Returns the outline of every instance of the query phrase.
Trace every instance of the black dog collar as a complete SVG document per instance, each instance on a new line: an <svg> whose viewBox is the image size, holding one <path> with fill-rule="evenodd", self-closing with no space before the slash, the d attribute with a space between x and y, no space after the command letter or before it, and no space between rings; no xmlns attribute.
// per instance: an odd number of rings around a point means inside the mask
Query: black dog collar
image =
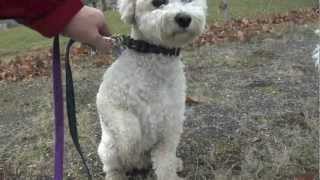
<svg viewBox="0 0 320 180"><path fill-rule="evenodd" d="M161 54L169 56L179 56L180 52L180 48L167 48L162 46L154 45L142 40L135 40L128 36L123 36L122 39L122 44L130 49L134 50L138 52L145 53L150 53Z"/></svg>

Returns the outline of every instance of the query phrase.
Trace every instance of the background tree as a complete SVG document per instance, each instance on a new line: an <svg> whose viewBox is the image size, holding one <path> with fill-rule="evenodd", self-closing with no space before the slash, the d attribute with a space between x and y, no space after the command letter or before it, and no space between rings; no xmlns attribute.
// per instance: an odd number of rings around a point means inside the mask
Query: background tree
<svg viewBox="0 0 320 180"><path fill-rule="evenodd" d="M228 0L222 0L220 3L219 7L222 12L223 12L224 16L224 20L227 21L229 20L229 7Z"/></svg>
<svg viewBox="0 0 320 180"><path fill-rule="evenodd" d="M91 6L95 8L97 8L97 0L85 0L84 3L89 6Z"/></svg>
<svg viewBox="0 0 320 180"><path fill-rule="evenodd" d="M102 11L106 11L107 9L107 7L106 0L101 0L102 10Z"/></svg>

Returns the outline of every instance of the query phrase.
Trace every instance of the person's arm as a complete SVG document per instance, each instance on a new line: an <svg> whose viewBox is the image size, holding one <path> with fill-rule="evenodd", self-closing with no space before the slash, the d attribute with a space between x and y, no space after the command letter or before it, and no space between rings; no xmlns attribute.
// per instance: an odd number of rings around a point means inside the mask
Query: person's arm
<svg viewBox="0 0 320 180"><path fill-rule="evenodd" d="M58 34L63 31L66 25L70 22L73 17L83 6L82 2L79 0L0 0L0 18L10 18L15 19L21 23L37 31L43 35L47 37L51 37Z"/></svg>
<svg viewBox="0 0 320 180"><path fill-rule="evenodd" d="M105 22L104 14L100 10L82 5L81 0L0 0L0 19L7 19L9 18L14 19L23 24L37 31L47 37L52 37L60 33L79 41L93 45L100 50L104 50L111 45L110 43L106 43L102 36L109 36L110 34L107 26Z"/></svg>

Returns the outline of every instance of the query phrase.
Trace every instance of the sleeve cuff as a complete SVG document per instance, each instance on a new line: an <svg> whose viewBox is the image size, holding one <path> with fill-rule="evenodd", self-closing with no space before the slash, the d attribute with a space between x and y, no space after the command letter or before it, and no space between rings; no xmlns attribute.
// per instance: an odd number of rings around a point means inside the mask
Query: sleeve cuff
<svg viewBox="0 0 320 180"><path fill-rule="evenodd" d="M79 10L83 7L83 3L79 0L67 0L55 8L52 12L48 13L44 18L41 18L32 22L28 25L30 28L34 29L43 35L47 37L52 37L62 32L67 24L70 22L74 15L78 13Z"/></svg>

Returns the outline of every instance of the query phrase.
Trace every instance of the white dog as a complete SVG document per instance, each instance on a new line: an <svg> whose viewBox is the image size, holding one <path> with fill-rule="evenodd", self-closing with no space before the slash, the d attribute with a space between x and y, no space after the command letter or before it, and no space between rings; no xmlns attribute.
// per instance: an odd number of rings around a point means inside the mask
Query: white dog
<svg viewBox="0 0 320 180"><path fill-rule="evenodd" d="M102 128L102 138L98 149L98 153L103 164L103 169L106 174L106 180L127 180L126 173L134 169L143 169L148 168L152 165L158 180L175 180L180 179L176 173L177 169L182 168L182 161L176 157L176 148L179 142L183 127L185 103L185 93L186 87L183 66L177 53L178 48L191 41L205 29L206 9L207 9L206 0L119 0L118 4L122 20L132 26L131 38L149 43L153 50L148 53L143 53L129 48L125 50L113 65L109 68L105 74L97 96L97 106ZM160 50L153 47L167 48L175 53L167 54Z"/></svg>

